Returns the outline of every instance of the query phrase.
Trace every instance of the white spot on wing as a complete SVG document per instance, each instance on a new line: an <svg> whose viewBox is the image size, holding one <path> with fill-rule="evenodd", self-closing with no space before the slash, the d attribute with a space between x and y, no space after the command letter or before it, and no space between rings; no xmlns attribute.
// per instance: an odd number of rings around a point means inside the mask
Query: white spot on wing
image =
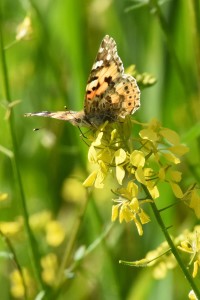
<svg viewBox="0 0 200 300"><path fill-rule="evenodd" d="M96 61L93 66L92 69L94 70L102 66L103 64L103 60L99 60L101 61Z"/></svg>
<svg viewBox="0 0 200 300"><path fill-rule="evenodd" d="M108 61L111 59L111 55L109 53L106 58Z"/></svg>

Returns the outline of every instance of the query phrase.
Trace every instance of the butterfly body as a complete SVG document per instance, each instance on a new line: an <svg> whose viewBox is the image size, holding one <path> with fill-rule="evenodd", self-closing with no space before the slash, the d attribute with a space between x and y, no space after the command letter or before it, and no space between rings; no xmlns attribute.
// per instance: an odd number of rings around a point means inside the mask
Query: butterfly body
<svg viewBox="0 0 200 300"><path fill-rule="evenodd" d="M132 114L140 107L140 92L136 82L135 78L128 74L124 74L124 70L122 62L117 52L116 44L113 38L106 35L101 44L94 63L87 83L84 106L84 110L79 112L71 111L50 112L46 111L37 113L29 113L24 116L38 116L49 117L68 121L76 126L96 127L107 121L112 122L116 122L119 118L123 118L127 115Z"/></svg>

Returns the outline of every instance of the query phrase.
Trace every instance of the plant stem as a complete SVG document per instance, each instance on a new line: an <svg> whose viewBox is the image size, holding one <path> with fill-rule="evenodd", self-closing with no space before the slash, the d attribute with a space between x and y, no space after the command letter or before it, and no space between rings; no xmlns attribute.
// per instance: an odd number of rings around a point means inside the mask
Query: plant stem
<svg viewBox="0 0 200 300"><path fill-rule="evenodd" d="M71 237L68 243L67 243L63 258L58 272L57 279L55 286L57 288L61 285L63 281L64 273L65 268L69 265L69 262L71 258L75 244L76 243L78 234L82 224L86 209L87 209L87 207L89 199L89 195L87 195L87 198L83 206L80 211L75 223L73 226L73 230L70 236ZM66 282L66 277L65 280Z"/></svg>
<svg viewBox="0 0 200 300"><path fill-rule="evenodd" d="M24 220L24 225L27 236L27 241L30 258L32 265L39 289L43 289L43 285L40 274L40 268L37 256L36 243L32 232L29 223L29 219L24 192L18 162L18 151L17 142L14 129L14 118L12 108L11 109L11 113L9 119L8 118L11 140L13 153L13 157L11 159L14 174L15 182L17 183L17 187L19 191L19 202L21 206L21 210ZM5 95L7 101L11 104L11 97L9 85L8 75L8 71L7 66L2 32L3 32L1 20L0 21L0 51L2 62L2 71L4 83Z"/></svg>
<svg viewBox="0 0 200 300"><path fill-rule="evenodd" d="M156 219L163 233L174 256L186 279L187 279L197 298L200 299L200 292L197 287L197 286L194 281L194 280L188 271L179 254L176 247L173 242L168 232L167 228L166 228L159 212L154 201L151 201L150 204L154 213ZM146 186L142 185L145 192L148 198L153 200L148 190Z"/></svg>
<svg viewBox="0 0 200 300"><path fill-rule="evenodd" d="M173 41L171 38L171 33L169 32L168 25L163 15L157 0L150 0L149 3L150 7L154 9L155 10L155 14L157 17L160 23L161 28L164 34L166 39L166 43L172 60L175 66L186 95L188 96L189 92L190 87L189 89L187 78L186 80L186 75L180 63L176 54L176 52L173 45L174 45Z"/></svg>
<svg viewBox="0 0 200 300"><path fill-rule="evenodd" d="M198 99L200 102L200 27L199 12L198 14L200 7L199 0L193 0L188 2L190 10L191 17L193 28L192 32L193 36L194 45L193 46L195 50L195 56L197 73L197 77L198 95Z"/></svg>
<svg viewBox="0 0 200 300"><path fill-rule="evenodd" d="M0 236L1 234L2 238L5 242L8 248L12 254L12 258L14 263L15 263L16 267L17 268L20 275L22 279L22 281L24 288L24 298L25 300L28 299L27 287L25 283L25 279L23 275L23 270L18 260L16 253L12 244L8 237L5 235L0 231Z"/></svg>

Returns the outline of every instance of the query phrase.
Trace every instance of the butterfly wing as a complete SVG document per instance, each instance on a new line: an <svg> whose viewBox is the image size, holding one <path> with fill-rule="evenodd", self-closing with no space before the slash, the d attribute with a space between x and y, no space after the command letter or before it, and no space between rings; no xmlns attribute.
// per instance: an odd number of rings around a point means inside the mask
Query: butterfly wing
<svg viewBox="0 0 200 300"><path fill-rule="evenodd" d="M62 111L52 112L46 111L31 113L27 113L23 116L28 117L37 116L42 117L55 118L55 119L67 121L71 123L75 126L83 126L90 127L91 125L92 124L88 123L86 117L85 119L85 115L84 111L77 112L75 111L69 111L65 110L67 111Z"/></svg>
<svg viewBox="0 0 200 300"><path fill-rule="evenodd" d="M117 48L114 39L106 35L101 44L91 71L86 88L86 92L84 110L86 115L91 119L95 119L95 116L103 115L103 113L107 113L111 119L115 120L119 116L124 116L135 112L140 107L140 92L135 79L132 76L124 74L124 70L122 62L117 52Z"/></svg>

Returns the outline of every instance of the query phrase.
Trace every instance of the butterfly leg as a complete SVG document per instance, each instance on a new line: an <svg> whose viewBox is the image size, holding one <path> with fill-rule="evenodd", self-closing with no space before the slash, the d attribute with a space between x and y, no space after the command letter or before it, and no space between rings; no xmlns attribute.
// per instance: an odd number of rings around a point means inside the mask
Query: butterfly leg
<svg viewBox="0 0 200 300"><path fill-rule="evenodd" d="M84 134L79 126L78 127L78 128L81 134L80 136L86 139L88 138L84 135Z"/></svg>

